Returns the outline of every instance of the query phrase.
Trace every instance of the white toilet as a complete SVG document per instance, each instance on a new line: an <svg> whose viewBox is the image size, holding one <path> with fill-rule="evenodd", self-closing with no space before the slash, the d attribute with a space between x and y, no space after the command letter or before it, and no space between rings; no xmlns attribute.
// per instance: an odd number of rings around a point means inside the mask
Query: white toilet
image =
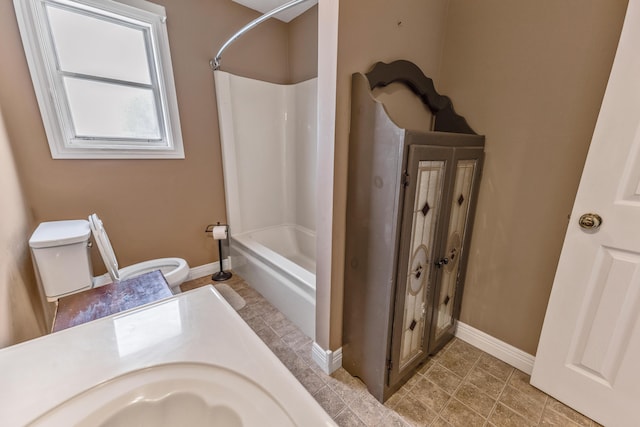
<svg viewBox="0 0 640 427"><path fill-rule="evenodd" d="M96 214L91 214L88 220L75 220L44 222L37 227L29 241L33 257L35 271L49 302L70 294L112 282L125 279L156 270L161 270L174 294L180 293L180 286L188 277L189 267L186 261L180 258L163 258L143 262L119 269L118 263L102 222ZM108 272L108 277L93 277L89 248L91 247L89 239L92 232Z"/></svg>

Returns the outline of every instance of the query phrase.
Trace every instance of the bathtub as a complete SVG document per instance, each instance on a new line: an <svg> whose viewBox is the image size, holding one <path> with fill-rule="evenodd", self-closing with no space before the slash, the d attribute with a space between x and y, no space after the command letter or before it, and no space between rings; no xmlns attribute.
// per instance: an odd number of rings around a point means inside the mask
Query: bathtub
<svg viewBox="0 0 640 427"><path fill-rule="evenodd" d="M282 85L236 76L220 70L214 73L222 151L227 219L229 225L231 267L311 338L315 340L316 163L317 151L317 78L291 85Z"/></svg>
<svg viewBox="0 0 640 427"><path fill-rule="evenodd" d="M233 269L302 330L305 334L313 339L315 335L315 233L294 225L281 225L234 235L230 238L231 262Z"/></svg>
<svg viewBox="0 0 640 427"><path fill-rule="evenodd" d="M284 257L288 261L294 264L296 267L289 267L292 272L299 270L300 279L305 282L305 286L313 288L313 277L315 274L315 264L316 236L312 231L296 225L280 225L237 235L235 239L241 242L246 246L251 244L251 240L257 245L261 245L269 251L258 250L257 253L265 253L274 252L277 256ZM278 263L286 264L285 260L279 260Z"/></svg>
<svg viewBox="0 0 640 427"><path fill-rule="evenodd" d="M228 427L245 426L303 426L326 427L336 425L314 399L212 286L206 286L146 306L94 321L0 350L0 364L3 370L0 391L0 426L102 426L153 425L158 427L176 425L202 426L217 425Z"/></svg>

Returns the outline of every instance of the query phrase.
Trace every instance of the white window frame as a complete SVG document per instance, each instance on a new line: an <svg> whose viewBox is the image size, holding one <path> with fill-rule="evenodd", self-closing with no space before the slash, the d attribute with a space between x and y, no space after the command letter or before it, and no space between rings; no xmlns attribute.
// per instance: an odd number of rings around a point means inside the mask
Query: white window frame
<svg viewBox="0 0 640 427"><path fill-rule="evenodd" d="M183 159L184 153L166 23L166 16L164 7L142 0L13 0L26 56L45 129L52 157L58 159L146 159L150 158ZM62 5L141 25L148 28L149 63L159 112L160 140L89 138L77 137L70 119L71 115L61 77L62 73L58 70L52 38L49 31L45 8L46 4Z"/></svg>

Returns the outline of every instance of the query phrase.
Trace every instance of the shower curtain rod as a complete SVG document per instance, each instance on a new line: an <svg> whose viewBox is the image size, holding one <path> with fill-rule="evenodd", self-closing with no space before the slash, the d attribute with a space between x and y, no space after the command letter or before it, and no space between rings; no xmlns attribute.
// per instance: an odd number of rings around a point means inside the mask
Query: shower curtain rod
<svg viewBox="0 0 640 427"><path fill-rule="evenodd" d="M224 43L216 55L215 58L210 61L210 65L213 70L219 69L221 64L221 58L223 51L239 38L241 36L264 21L277 14L297 5L310 0L292 0L266 13L252 21L243 27L228 40Z"/></svg>

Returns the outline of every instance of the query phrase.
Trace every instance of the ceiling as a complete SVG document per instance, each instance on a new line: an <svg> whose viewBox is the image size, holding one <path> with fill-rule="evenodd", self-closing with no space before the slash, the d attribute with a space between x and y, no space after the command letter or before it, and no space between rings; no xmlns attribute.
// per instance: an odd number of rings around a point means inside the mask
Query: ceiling
<svg viewBox="0 0 640 427"><path fill-rule="evenodd" d="M290 0L232 0L235 2L257 11L264 13L268 12L288 2ZM313 6L317 4L318 0L307 0L302 3L283 12L274 17L284 22L288 22L300 15Z"/></svg>

